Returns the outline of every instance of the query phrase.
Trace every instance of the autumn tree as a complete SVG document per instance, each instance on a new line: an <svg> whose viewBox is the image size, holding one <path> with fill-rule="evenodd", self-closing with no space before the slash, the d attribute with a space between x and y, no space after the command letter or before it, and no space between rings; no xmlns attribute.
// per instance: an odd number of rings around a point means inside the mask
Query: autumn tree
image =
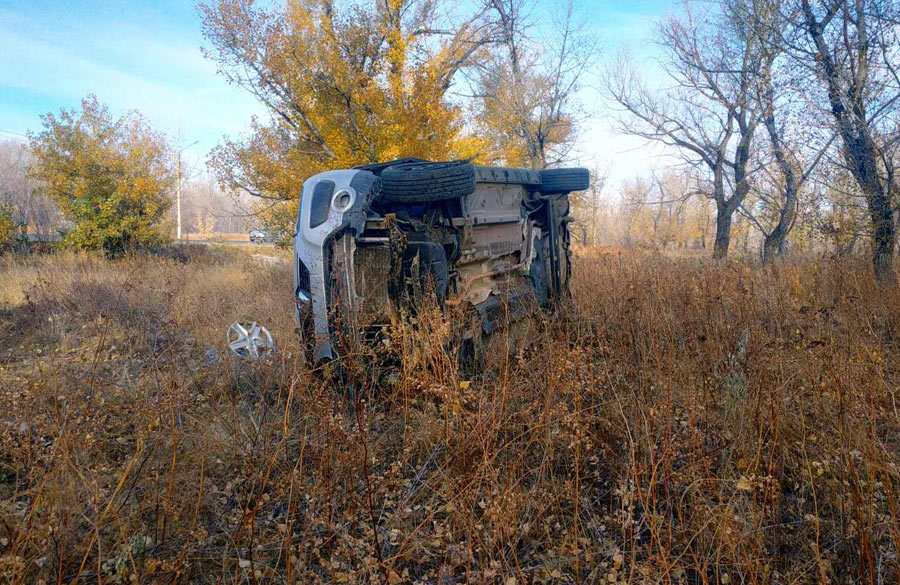
<svg viewBox="0 0 900 585"><path fill-rule="evenodd" d="M338 2L331 0L296 0L275 8L248 0L211 0L200 6L207 53L229 81L250 91L269 111L270 120L253 120L248 136L227 139L211 154L211 162L221 184L273 202L298 201L303 180L320 171L410 156L441 160L473 156L479 152L479 144L464 135L458 108L446 96L459 69L469 63L488 39L492 29L481 10L457 24L439 16L439 3L428 0L385 0L377 2ZM296 208L289 206L283 218L295 217Z"/></svg>
<svg viewBox="0 0 900 585"><path fill-rule="evenodd" d="M478 123L487 146L487 159L493 163L539 169L556 166L565 162L576 139L581 114L576 95L596 55L597 39L583 29L573 1L560 2L555 6L557 18L547 26L544 38L536 37L530 17L536 3L527 0L486 0L485 4L495 23L496 39L485 59L475 65L476 108L478 115Z"/></svg>
<svg viewBox="0 0 900 585"><path fill-rule="evenodd" d="M58 115L46 114L41 117L43 130L29 135L30 147L34 157L30 175L42 184L44 192L58 205L64 217L74 223L74 227L65 237L64 242L73 247L104 250L113 256L135 246L157 243L165 238L159 225L170 205L173 177L168 143L163 135L152 128L138 112L131 112L116 118L92 94L82 101L80 110L61 110Z"/></svg>
<svg viewBox="0 0 900 585"><path fill-rule="evenodd" d="M712 10L705 6L702 14L695 14L691 4L687 2L683 16L669 16L659 25L658 38L666 56L664 70L670 82L666 87L655 89L647 87L627 61L621 60L607 77L607 90L623 111L619 119L620 131L674 147L689 167L703 171L700 188L716 205L716 231L713 256L717 259L726 258L729 248L733 218L750 190L751 159L756 131L761 121L759 104L752 99L758 75L770 67L769 54L762 50L758 38L747 33L742 23L719 6Z"/></svg>

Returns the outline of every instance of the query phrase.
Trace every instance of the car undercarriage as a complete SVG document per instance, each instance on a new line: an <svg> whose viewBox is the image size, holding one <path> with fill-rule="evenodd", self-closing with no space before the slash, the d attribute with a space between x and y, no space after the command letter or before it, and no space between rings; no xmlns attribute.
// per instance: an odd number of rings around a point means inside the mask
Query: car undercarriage
<svg viewBox="0 0 900 585"><path fill-rule="evenodd" d="M294 271L295 315L307 354L312 363L339 358L342 344L364 341L402 317L412 315L426 298L445 311L458 306L474 316L474 326L465 330L464 335L489 335L505 324L539 308L549 309L567 294L571 271L569 241L569 192L588 188L590 174L584 169L533 170L475 166L463 161L432 163L414 158L316 174L304 183L295 238Z"/></svg>

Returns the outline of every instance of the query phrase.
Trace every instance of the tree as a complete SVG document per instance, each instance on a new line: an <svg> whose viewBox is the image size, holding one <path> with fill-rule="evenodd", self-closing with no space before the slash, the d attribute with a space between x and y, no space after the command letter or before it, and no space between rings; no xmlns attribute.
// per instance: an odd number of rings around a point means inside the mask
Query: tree
<svg viewBox="0 0 900 585"><path fill-rule="evenodd" d="M371 3L324 0L299 0L279 9L260 6L250 0L212 0L200 6L204 35L209 43L205 51L229 81L249 90L270 112L270 121L253 120L249 137L227 139L211 154L211 163L221 183L229 189L238 189L271 202L298 201L303 180L320 171L409 156L436 159L471 157L479 152L479 143L463 135L459 108L446 97L458 70L473 60L492 32L482 10L458 25L439 19L436 2L428 0L385 0Z"/></svg>
<svg viewBox="0 0 900 585"><path fill-rule="evenodd" d="M816 233L821 236L835 255L843 256L855 253L859 242L871 237L870 224L864 199L859 196L859 189L852 175L840 161L827 160L819 174L817 185L820 196L813 201L812 216Z"/></svg>
<svg viewBox="0 0 900 585"><path fill-rule="evenodd" d="M24 232L45 237L55 233L60 226L60 215L58 209L46 196L38 183L29 177L28 170L32 163L33 158L26 143L15 140L0 140L0 205L6 205L11 214L13 222L24 227Z"/></svg>
<svg viewBox="0 0 900 585"><path fill-rule="evenodd" d="M170 192L173 182L168 145L164 136L151 128L139 113L131 112L116 118L92 94L82 101L80 111L62 109L58 116L47 114L42 116L43 132L29 134L30 148L35 158L30 175L42 183L45 193L57 203L63 216L76 225L65 237L64 242L72 247L106 250L108 254L115 255L135 246L157 243L165 238L158 227L171 203Z"/></svg>
<svg viewBox="0 0 900 585"><path fill-rule="evenodd" d="M476 81L479 124L488 146L488 160L495 163L540 169L564 163L577 136L578 109L575 98L586 69L593 62L597 40L578 27L572 0L560 5L558 12L561 16L547 39L536 42L528 36L529 25L527 15L532 4L526 0L487 0L486 4L495 17L498 41L489 57L476 65Z"/></svg>
<svg viewBox="0 0 900 585"><path fill-rule="evenodd" d="M582 245L596 244L600 241L599 233L602 228L600 218L604 205L604 194L608 181L608 173L607 169L596 166L591 172L590 186L588 190L571 193L569 197L573 217L572 228L579 232L578 239Z"/></svg>
<svg viewBox="0 0 900 585"><path fill-rule="evenodd" d="M788 4L784 11L794 24L791 31L797 33L788 38L795 59L814 74L826 97L827 109L832 116L843 147L842 153L845 165L854 178L866 202L872 231L874 272L880 281L896 283L893 265L896 230L895 209L897 194L896 168L898 139L897 116L900 99L900 44L898 37L900 6L892 0L799 0L799 4Z"/></svg>
<svg viewBox="0 0 900 585"><path fill-rule="evenodd" d="M687 2L683 18L669 17L661 23L658 31L660 43L668 56L663 69L673 83L671 87L653 90L646 87L624 59L607 77L606 86L611 96L624 110L619 122L620 131L675 147L689 167L703 170L704 179L698 187L717 204L716 231L713 256L717 259L726 258L729 248L733 215L741 206L750 189L750 163L755 132L761 121L759 104L752 98L758 74L770 68L769 53L763 50L757 37L748 33L742 23L723 10L710 10L704 5L705 15L701 20L695 19L691 4Z"/></svg>
<svg viewBox="0 0 900 585"><path fill-rule="evenodd" d="M823 129L821 117L798 92L794 65L787 56L783 31L789 25L780 8L783 0L726 0L724 7L728 14L739 22L748 35L756 37L760 51L765 54L762 61L768 65L758 72L752 99L757 101L768 145L756 149L754 163L759 170L751 188L761 213L753 213L746 204L740 210L764 235L762 258L764 264L770 263L784 248L784 242L794 226L800 210L800 192L833 142L833 133Z"/></svg>
<svg viewBox="0 0 900 585"><path fill-rule="evenodd" d="M638 176L630 180L624 181L621 187L621 205L619 226L620 230L619 239L627 247L642 247L646 245L646 235L650 233L652 221L645 212L646 206L652 195L652 185L642 177Z"/></svg>
<svg viewBox="0 0 900 585"><path fill-rule="evenodd" d="M252 198L245 194L237 193L227 194L222 191L214 177L200 177L184 182L182 198L182 212L183 222L187 233L210 232L213 226L217 232L224 233L246 232L257 227L257 221L252 212Z"/></svg>
<svg viewBox="0 0 900 585"><path fill-rule="evenodd" d="M672 247L681 248L691 246L705 248L705 237L709 221L708 212L709 200L700 196L694 187L697 179L687 174L670 169L661 173L655 173L648 177L638 177L623 184L621 194L620 225L625 228L622 238L625 245L664 250Z"/></svg>
<svg viewBox="0 0 900 585"><path fill-rule="evenodd" d="M832 147L834 135L822 121L820 115L792 89L790 63L782 59L777 48L773 48L775 64L768 73L759 77L754 98L758 101L767 142L755 150L752 164L757 169L750 181L754 205L743 204L740 211L763 235L762 254L763 264L769 264L784 251L787 239L794 229L801 212L801 196L807 191L806 186Z"/></svg>

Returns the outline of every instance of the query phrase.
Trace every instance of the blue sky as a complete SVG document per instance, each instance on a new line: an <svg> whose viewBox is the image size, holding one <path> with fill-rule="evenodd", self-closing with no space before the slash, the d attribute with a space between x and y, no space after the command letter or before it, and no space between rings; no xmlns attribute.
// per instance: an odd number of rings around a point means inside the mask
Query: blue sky
<svg viewBox="0 0 900 585"><path fill-rule="evenodd" d="M193 0L178 0L121 2L41 0L1 0L0 5L0 38L5 51L0 63L0 132L0 136L10 137L40 128L39 114L77 106L81 98L91 92L118 113L135 107L150 118L154 124L171 134L179 135L181 144L199 143L185 153L186 158L200 163L223 135L235 135L246 129L251 116L265 112L245 90L227 84L212 63L202 57L200 22ZM633 0L627 3L604 0L595 0L581 5L587 26L600 36L606 57L626 46L643 58L652 57L653 51L647 41L651 23L673 4L673 0ZM587 105L598 110L598 117L586 124L578 150L586 164L600 163L612 167L614 178L629 176L645 164L646 154L634 140L613 136L603 115L603 105L595 91L587 90L584 95ZM541 0L538 15L550 9L551 1Z"/></svg>
<svg viewBox="0 0 900 585"><path fill-rule="evenodd" d="M182 143L200 142L184 154L188 158L202 159L224 134L236 134L246 128L251 115L263 111L247 92L227 84L200 52L200 22L191 0L168 0L164 2L84 2L3 0L0 4L0 33L6 53L0 63L0 129L19 133L40 128L39 114L77 106L83 96L92 92L118 113L136 107L159 127L172 134L180 134Z"/></svg>

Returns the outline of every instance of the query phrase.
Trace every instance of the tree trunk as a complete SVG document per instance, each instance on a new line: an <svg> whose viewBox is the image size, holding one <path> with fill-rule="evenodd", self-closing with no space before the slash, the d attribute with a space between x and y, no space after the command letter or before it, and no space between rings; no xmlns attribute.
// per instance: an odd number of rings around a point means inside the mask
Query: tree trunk
<svg viewBox="0 0 900 585"><path fill-rule="evenodd" d="M762 260L764 265L770 264L775 257L781 254L785 239L789 232L797 213L797 198L796 193L786 189L785 196L786 199L785 204L780 213L779 221L774 230L765 237L763 248L763 256Z"/></svg>
<svg viewBox="0 0 900 585"><path fill-rule="evenodd" d="M740 138L736 147L733 166L734 182L734 191L730 197L726 199L723 176L724 158L720 153L718 167L714 172L714 180L715 198L717 206L716 232L713 255L714 260L722 260L727 257L731 236L731 229L733 213L738 209L749 191L749 186L746 169L749 159L751 143L756 123L748 124L746 120L747 112L742 110L741 116L733 118L740 128Z"/></svg>
<svg viewBox="0 0 900 585"><path fill-rule="evenodd" d="M866 92L854 85L848 88L842 80L838 61L826 42L823 30L823 23L817 20L808 0L803 0L801 4L808 32L816 47L816 59L821 65L827 87L827 93L832 113L844 145L843 155L854 178L865 196L873 230L873 261L875 277L884 284L896 284L896 275L893 268L893 249L896 239L896 229L891 201L892 183L879 175L878 162L883 153L872 137L863 99ZM856 15L856 20L845 16L844 25L853 24L860 30L865 30L867 13L861 11Z"/></svg>
<svg viewBox="0 0 900 585"><path fill-rule="evenodd" d="M713 258L716 260L722 260L727 258L731 235L732 213L725 207L717 205L716 230L713 252Z"/></svg>
<svg viewBox="0 0 900 585"><path fill-rule="evenodd" d="M762 260L764 265L771 263L775 256L780 255L786 237L793 226L797 214L800 179L785 149L775 118L774 101L774 90L771 79L767 74L765 80L766 84L761 96L765 112L763 123L769 135L774 154L784 181L784 205L780 211L778 223L773 231L765 237L763 248L763 256Z"/></svg>
<svg viewBox="0 0 900 585"><path fill-rule="evenodd" d="M893 265L893 257L896 238L896 228L889 199L881 193L874 197L866 196L873 225L873 263L876 278L881 282L887 284L896 284L897 280Z"/></svg>

